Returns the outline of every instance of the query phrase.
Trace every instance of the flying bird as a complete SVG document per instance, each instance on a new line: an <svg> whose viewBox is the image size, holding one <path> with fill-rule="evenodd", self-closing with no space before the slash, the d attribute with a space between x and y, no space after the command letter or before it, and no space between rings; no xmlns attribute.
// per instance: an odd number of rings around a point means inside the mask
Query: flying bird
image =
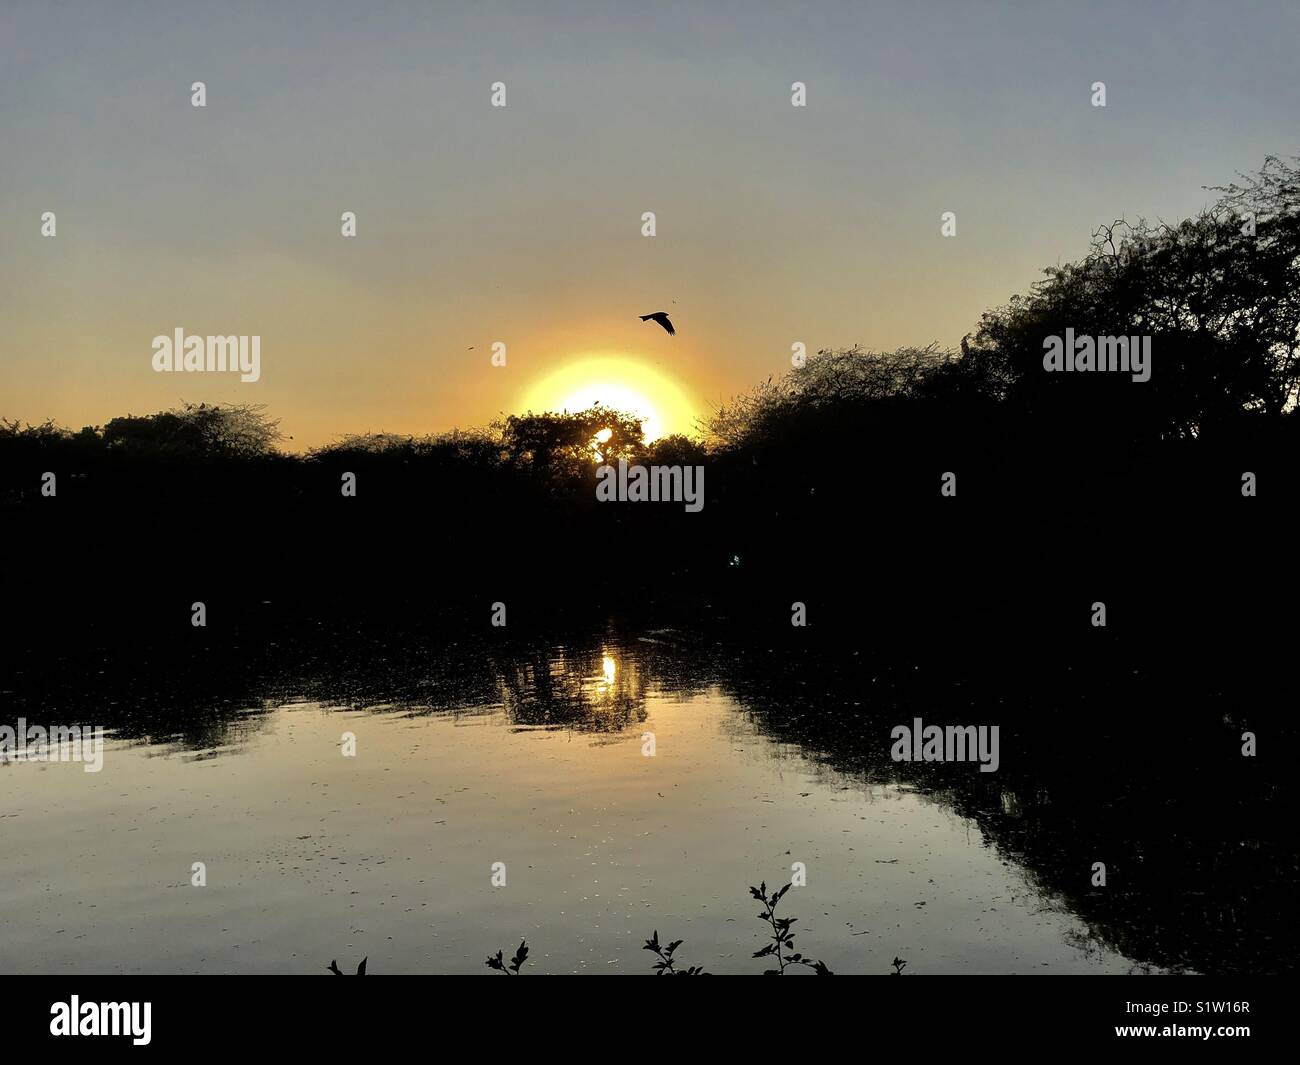
<svg viewBox="0 0 1300 1065"><path fill-rule="evenodd" d="M332 960L330 964L327 968L333 975L345 975L339 968L336 960ZM359 965L355 975L366 975L366 968L368 959L368 955Z"/></svg>
<svg viewBox="0 0 1300 1065"><path fill-rule="evenodd" d="M649 314L639 316L640 320L645 321L654 321L660 325L670 336L675 336L675 328L669 319L668 312L660 311Z"/></svg>

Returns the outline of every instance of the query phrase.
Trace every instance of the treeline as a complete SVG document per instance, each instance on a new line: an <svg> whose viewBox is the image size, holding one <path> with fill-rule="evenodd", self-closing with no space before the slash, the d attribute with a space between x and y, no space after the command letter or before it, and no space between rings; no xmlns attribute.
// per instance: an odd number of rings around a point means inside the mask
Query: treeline
<svg viewBox="0 0 1300 1065"><path fill-rule="evenodd" d="M1297 392L1300 376L1300 166L1270 157L1257 175L1219 190L1215 205L1179 224L1116 223L1099 228L1084 259L1045 271L1045 279L984 316L958 350L824 351L712 413L694 436L645 442L637 418L611 410L517 415L482 429L415 437L380 434L350 437L302 455L285 454L277 424L261 408L192 406L71 431L52 425L0 424L0 509L11 540L9 577L32 577L29 561L57 561L57 574L94 584L112 573L121 584L238 588L252 596L289 581L295 594L502 598L523 588L588 595L761 594L802 599L857 588L901 610L933 615L925 597L973 595L1050 572L1085 589L1137 580L1210 580L1242 559L1275 558L1297 498ZM594 493L597 465L623 458L643 463L705 467L704 511L693 515L674 503L600 503ZM1113 372L1047 373L1043 363L1045 338L1078 335L1151 337L1150 380Z"/></svg>

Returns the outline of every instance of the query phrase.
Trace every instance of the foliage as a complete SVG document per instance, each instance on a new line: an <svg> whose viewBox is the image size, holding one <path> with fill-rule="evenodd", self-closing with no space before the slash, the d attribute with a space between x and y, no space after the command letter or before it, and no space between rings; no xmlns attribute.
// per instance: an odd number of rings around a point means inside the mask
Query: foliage
<svg viewBox="0 0 1300 1065"><path fill-rule="evenodd" d="M823 350L808 358L804 365L775 380L771 377L751 391L720 407L705 424L706 431L723 446L738 450L781 439L788 427L805 419L824 420L843 410L918 399L931 375L952 360L953 355L932 344L923 348L903 348L891 353L871 352L855 348L835 351Z"/></svg>
<svg viewBox="0 0 1300 1065"><path fill-rule="evenodd" d="M776 916L777 906L793 884L788 883L768 898L766 894L766 885L764 881L758 888L750 887L750 895L764 905L764 911L757 916L770 925L772 933L770 942L753 954L753 958L774 957L778 968L765 970L764 975L784 975L787 968L793 965L809 967L818 975L834 975L824 962L807 958L803 954L793 950L795 935L791 929L797 918Z"/></svg>
<svg viewBox="0 0 1300 1065"><path fill-rule="evenodd" d="M534 469L566 474L582 474L592 469L598 458L606 463L634 457L644 445L642 421L636 416L612 410L598 404L584 411L575 412L512 415L492 427L498 431L506 460L514 464L526 464ZM610 432L607 441L596 443L596 436L603 431Z"/></svg>
<svg viewBox="0 0 1300 1065"><path fill-rule="evenodd" d="M526 941L522 941L508 964L503 959L503 951L499 949L494 956L489 956L486 960L486 966L509 975L519 975L521 967L527 959L529 952Z"/></svg>
<svg viewBox="0 0 1300 1065"><path fill-rule="evenodd" d="M647 940L643 949L652 951L660 959L653 966L656 975L681 975L685 976L708 975L701 966L691 966L685 969L676 968L674 958L674 952L682 944L682 940L672 941L665 946L661 947L656 929L651 939Z"/></svg>
<svg viewBox="0 0 1300 1065"><path fill-rule="evenodd" d="M1300 170L1271 157L1255 179L1219 189L1221 199L1195 217L1176 224L1116 221L1095 231L1089 252L1081 261L1044 270L1045 280L983 316L962 368L970 385L1049 420L1075 424L1093 417L1104 402L1108 420L1132 439L1193 439L1243 415L1276 416L1295 405L1300 379ZM1062 334L1067 326L1079 334L1151 336L1153 376L1142 388L1132 388L1124 374L1077 375L1045 374L1040 371L1044 336Z"/></svg>
<svg viewBox="0 0 1300 1065"><path fill-rule="evenodd" d="M162 455L185 457L251 458L270 454L281 438L277 420L268 419L263 405L241 404L221 405L185 404L179 408L151 415L118 417L110 421L102 430L102 441L107 448Z"/></svg>

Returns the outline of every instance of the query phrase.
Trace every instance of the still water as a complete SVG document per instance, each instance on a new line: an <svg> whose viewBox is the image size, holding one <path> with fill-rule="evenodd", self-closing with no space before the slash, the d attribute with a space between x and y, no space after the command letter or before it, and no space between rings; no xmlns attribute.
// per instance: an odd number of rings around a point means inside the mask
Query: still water
<svg viewBox="0 0 1300 1065"><path fill-rule="evenodd" d="M750 956L766 941L748 886L786 884L794 863L805 864L808 884L788 892L781 909L798 919L799 949L841 973L887 974L896 955L912 973L1116 973L1157 970L1109 947L1043 882L952 801L950 788L926 788L877 768L893 716L872 720L871 691L846 693L841 712L853 716L872 758L837 758L775 730L722 679L726 669L666 631L509 653L411 654L366 665L367 684L326 669L260 692L253 681L245 705L225 693L219 709L173 730L131 711L132 685L116 693L101 773L86 773L78 763L0 765L1 910L0 971L40 973L322 973L333 958L348 972L365 956L370 973L488 973L484 958L526 938L532 952L524 973L648 973L655 958L641 947L652 934L683 941L678 960L717 973L760 973L765 963ZM58 706L26 704L25 713L61 723ZM195 862L205 865L206 887L190 884ZM494 863L503 863L505 884L493 886Z"/></svg>

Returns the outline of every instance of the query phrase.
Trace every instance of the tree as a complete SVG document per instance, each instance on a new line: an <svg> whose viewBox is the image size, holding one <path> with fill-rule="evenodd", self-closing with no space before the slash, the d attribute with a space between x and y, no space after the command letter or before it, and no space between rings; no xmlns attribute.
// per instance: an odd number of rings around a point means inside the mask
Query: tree
<svg viewBox="0 0 1300 1065"><path fill-rule="evenodd" d="M577 413L553 413L514 415L494 425L500 434L503 449L510 462L565 475L586 475L598 461L610 463L638 455L644 446L642 423L639 417L598 405Z"/></svg>
<svg viewBox="0 0 1300 1065"><path fill-rule="evenodd" d="M110 448L158 456L244 458L265 456L272 453L281 436L278 427L279 422L268 418L262 405L240 404L224 405L186 404L179 408L151 415L117 417L105 426L102 434L105 445Z"/></svg>
<svg viewBox="0 0 1300 1065"><path fill-rule="evenodd" d="M1300 171L1270 157L1256 178L1222 189L1218 203L1178 225L1117 221L1095 231L1089 253L1079 262L1044 270L1046 278L1001 308L986 312L962 362L964 379L973 389L1008 401L1071 434L1104 421L1107 431L1133 439L1194 438L1247 414L1277 415L1295 406L1300 373ZM1045 337L1063 336L1067 327L1082 336L1151 336L1152 380L1135 387L1127 375L1048 373L1041 367Z"/></svg>
<svg viewBox="0 0 1300 1065"><path fill-rule="evenodd" d="M777 446L819 435L828 439L838 421L854 421L862 432L864 409L870 407L878 417L885 417L887 409L927 394L925 382L953 356L932 344L924 348L905 348L889 353L866 352L857 348L818 352L799 367L776 379L771 377L747 393L720 407L705 424L706 431L723 447L732 449Z"/></svg>

